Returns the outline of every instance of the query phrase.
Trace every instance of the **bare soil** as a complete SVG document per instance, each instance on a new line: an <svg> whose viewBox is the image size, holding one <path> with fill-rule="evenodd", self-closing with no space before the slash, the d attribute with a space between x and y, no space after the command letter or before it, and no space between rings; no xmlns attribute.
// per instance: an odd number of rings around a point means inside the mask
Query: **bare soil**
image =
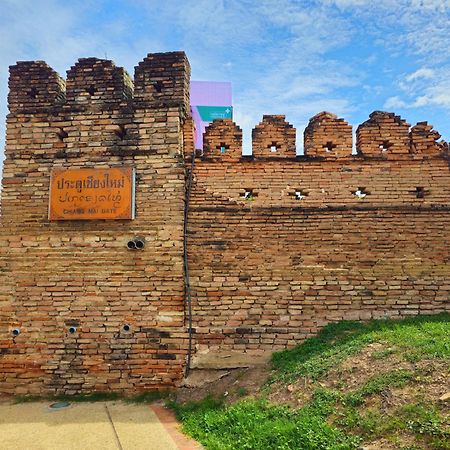
<svg viewBox="0 0 450 450"><path fill-rule="evenodd" d="M228 369L225 374L216 380L192 387L182 387L177 390L176 397L177 401L183 403L194 401L199 401L208 396L216 398L224 398L226 403L232 403L244 397L255 396L260 393L263 386L270 374L270 367L266 364L248 368ZM197 369L197 378L202 378L202 372L210 372ZM205 378L210 377L210 373L205 373Z"/></svg>
<svg viewBox="0 0 450 450"><path fill-rule="evenodd" d="M441 396L450 391L450 385L449 362L435 359L423 359L416 363L406 361L393 348L378 343L368 345L358 354L348 358L340 365L330 370L326 377L319 382L315 382L306 378L300 378L295 383L287 385L280 384L274 385L268 399L275 403L281 403L288 404L296 408L304 406L310 399L315 389L320 386L326 388L337 389L344 393L348 393L356 390L378 375L395 370L405 370L418 374L413 384L401 389L390 389L378 396L368 399L365 405L374 406L377 401L382 409L399 406L414 401L426 401L437 402ZM385 357L377 357L383 351L387 352Z"/></svg>

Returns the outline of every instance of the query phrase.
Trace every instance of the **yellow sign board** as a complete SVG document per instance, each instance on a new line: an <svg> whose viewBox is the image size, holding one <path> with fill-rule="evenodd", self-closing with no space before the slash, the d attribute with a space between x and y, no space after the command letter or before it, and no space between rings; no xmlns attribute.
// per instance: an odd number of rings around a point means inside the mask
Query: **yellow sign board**
<svg viewBox="0 0 450 450"><path fill-rule="evenodd" d="M117 168L95 169L94 168L70 169L63 168L53 169L51 176L49 213L49 220L56 220L134 219L134 204L135 170L130 167L121 167Z"/></svg>

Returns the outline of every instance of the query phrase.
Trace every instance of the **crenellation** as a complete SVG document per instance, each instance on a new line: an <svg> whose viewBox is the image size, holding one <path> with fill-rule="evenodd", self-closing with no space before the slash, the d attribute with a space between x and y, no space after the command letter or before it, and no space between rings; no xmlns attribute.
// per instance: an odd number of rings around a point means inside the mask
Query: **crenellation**
<svg viewBox="0 0 450 450"><path fill-rule="evenodd" d="M439 155L445 153L448 147L445 142L437 142L442 137L437 131L432 128L434 127L425 121L423 122L419 122L410 129L411 148L411 152L426 155Z"/></svg>
<svg viewBox="0 0 450 450"><path fill-rule="evenodd" d="M206 129L204 135L204 144L203 157L209 159L218 160L222 162L235 161L239 161L242 157L242 130L230 119L219 119L213 121Z"/></svg>
<svg viewBox="0 0 450 450"><path fill-rule="evenodd" d="M80 58L76 64L70 68L67 73L66 90L66 109L85 110L89 110L93 111L105 109L115 109L119 108L121 103L132 98L133 92L133 84L130 77L126 71L120 67L116 67L112 61L98 58Z"/></svg>
<svg viewBox="0 0 450 450"><path fill-rule="evenodd" d="M352 154L352 127L343 119L338 119L335 114L323 111L310 119L309 123L304 132L304 156L330 158L335 158L350 157Z"/></svg>
<svg viewBox="0 0 450 450"><path fill-rule="evenodd" d="M189 62L184 52L172 52L168 53L160 53L148 54L147 57L136 66L134 79L135 89L135 103L137 107L141 106L146 108L159 107L170 107L175 106L181 108L182 114L185 116L189 115L189 90L190 68Z"/></svg>
<svg viewBox="0 0 450 450"><path fill-rule="evenodd" d="M67 82L43 61L32 61L20 62L10 67L9 92L8 100L10 111L26 113L49 112L49 108L57 106L64 107L65 112L97 112L105 109L116 110L128 108L134 104L136 108L150 108L173 107L181 108L183 119L189 115L189 89L190 67L184 51L159 54L149 54L135 69L136 95L134 95L134 82L126 71L109 60L96 58L81 58L67 71Z"/></svg>
<svg viewBox="0 0 450 450"><path fill-rule="evenodd" d="M379 111L371 112L368 120L362 124L358 126L356 133L356 147L358 154L370 157L388 157L411 153L409 132L410 126L406 121L392 113Z"/></svg>
<svg viewBox="0 0 450 450"><path fill-rule="evenodd" d="M275 158L296 158L296 130L291 124L286 121L284 115L264 115L262 120L252 131L252 149L253 157L258 158L264 157Z"/></svg>
<svg viewBox="0 0 450 450"><path fill-rule="evenodd" d="M61 104L65 98L65 80L55 71L43 61L21 61L9 67L10 74L9 83L8 105L11 113L15 113L32 114L42 112L48 112L53 108Z"/></svg>

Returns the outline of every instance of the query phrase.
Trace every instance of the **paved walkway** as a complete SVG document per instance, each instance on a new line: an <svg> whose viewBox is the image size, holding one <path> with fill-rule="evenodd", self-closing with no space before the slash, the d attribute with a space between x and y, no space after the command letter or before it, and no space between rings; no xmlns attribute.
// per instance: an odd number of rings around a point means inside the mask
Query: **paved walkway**
<svg viewBox="0 0 450 450"><path fill-rule="evenodd" d="M20 404L0 403L0 449L5 450L16 450L20 449L33 450L137 450L196 450L202 448L198 444L182 435L172 413L160 405L140 405L117 402L74 403L67 407L60 409L50 409L50 402L34 402Z"/></svg>

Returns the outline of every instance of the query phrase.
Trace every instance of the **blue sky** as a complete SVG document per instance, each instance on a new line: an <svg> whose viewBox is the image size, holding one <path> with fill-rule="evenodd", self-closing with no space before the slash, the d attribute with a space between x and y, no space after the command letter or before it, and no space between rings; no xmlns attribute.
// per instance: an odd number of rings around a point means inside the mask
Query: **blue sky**
<svg viewBox="0 0 450 450"><path fill-rule="evenodd" d="M81 57L93 56L110 59L133 74L135 65L149 52L183 50L188 54L192 68L192 80L232 81L233 87L235 121L244 129L245 144L248 148L251 129L261 120L263 114L284 114L297 129L298 135L297 147L302 148L302 133L310 117L323 110L331 111L346 119L356 128L374 110L384 110L398 113L411 124L426 120L434 125L446 140L450 140L450 0L217 0L0 0L0 83L1 149L4 144L4 119L7 112L6 106L8 66L19 60L44 60L62 75Z"/></svg>

